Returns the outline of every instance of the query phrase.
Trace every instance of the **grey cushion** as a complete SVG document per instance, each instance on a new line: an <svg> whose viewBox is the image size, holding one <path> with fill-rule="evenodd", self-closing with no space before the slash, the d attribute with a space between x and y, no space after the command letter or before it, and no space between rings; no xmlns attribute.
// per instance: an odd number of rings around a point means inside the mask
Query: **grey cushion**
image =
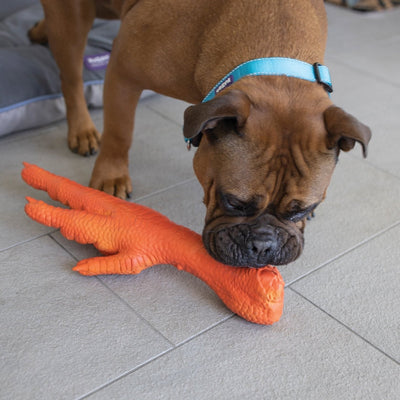
<svg viewBox="0 0 400 400"><path fill-rule="evenodd" d="M27 31L38 21L43 18L43 11L40 4L34 4L4 18L0 23L0 135L4 135L15 131L43 125L65 118L65 106L61 91L61 85L57 66L48 46L31 44L27 36ZM102 107L102 99L103 83L107 61L112 46L112 42L119 29L119 21L96 20L88 38L83 69L83 75L85 91L85 97L89 107Z"/></svg>
<svg viewBox="0 0 400 400"><path fill-rule="evenodd" d="M16 12L17 11L27 7L28 6L33 4L37 4L41 1L39 0L1 0L0 5L0 21L6 17Z"/></svg>

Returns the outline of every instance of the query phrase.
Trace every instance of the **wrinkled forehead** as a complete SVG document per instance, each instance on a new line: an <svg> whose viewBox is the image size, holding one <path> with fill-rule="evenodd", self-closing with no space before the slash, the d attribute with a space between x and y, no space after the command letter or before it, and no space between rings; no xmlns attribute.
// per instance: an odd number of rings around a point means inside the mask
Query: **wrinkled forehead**
<svg viewBox="0 0 400 400"><path fill-rule="evenodd" d="M255 147L253 152L244 152L233 158L225 159L220 166L220 173L217 178L217 188L223 192L229 193L246 202L257 198L266 207L271 204L284 209L294 200L306 204L313 204L321 201L325 195L336 161L334 152L321 151L319 147L313 149L303 148L300 143L295 143L286 148L280 148L276 145Z"/></svg>

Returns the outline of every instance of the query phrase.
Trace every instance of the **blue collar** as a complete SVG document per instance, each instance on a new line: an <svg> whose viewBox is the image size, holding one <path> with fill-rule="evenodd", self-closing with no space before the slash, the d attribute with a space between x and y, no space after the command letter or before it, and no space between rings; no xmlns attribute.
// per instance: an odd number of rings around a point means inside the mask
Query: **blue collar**
<svg viewBox="0 0 400 400"><path fill-rule="evenodd" d="M203 103L208 101L215 97L220 92L245 76L258 75L284 75L291 77L302 79L321 84L328 93L333 92L331 80L328 68L318 63L310 64L295 59L274 57L272 58L261 58L248 61L239 65L218 82L202 101Z"/></svg>

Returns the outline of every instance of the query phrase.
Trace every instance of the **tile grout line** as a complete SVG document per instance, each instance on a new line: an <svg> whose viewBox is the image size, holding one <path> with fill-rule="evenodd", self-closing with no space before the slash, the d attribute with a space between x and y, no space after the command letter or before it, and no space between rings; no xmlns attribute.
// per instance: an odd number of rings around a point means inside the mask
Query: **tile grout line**
<svg viewBox="0 0 400 400"><path fill-rule="evenodd" d="M123 298L119 295L106 284L100 277L96 276L96 277L107 290L108 290L121 302L140 319L143 323L149 327L156 333L162 337L169 345L171 349L175 348L175 344L162 333L154 326L143 316L132 306Z"/></svg>
<svg viewBox="0 0 400 400"><path fill-rule="evenodd" d="M385 169L372 161L368 159L360 160L357 156L352 153L348 154L347 153L347 157L351 157L353 160L357 160L362 161L362 162L367 164L372 168L396 180L400 181L400 176L393 172ZM340 158L339 161L340 163Z"/></svg>
<svg viewBox="0 0 400 400"><path fill-rule="evenodd" d="M400 176L395 173L391 172L392 171L387 170L380 166L376 164L372 161L368 160L366 160L367 164L374 168L378 171L385 174L386 175L388 175L393 178L399 181L400 181Z"/></svg>
<svg viewBox="0 0 400 400"><path fill-rule="evenodd" d="M315 268L296 278L285 285L285 288L289 288L294 284L298 282L317 271L325 267L329 264L345 256L351 252L366 244L400 225L400 221L396 221L396 222L389 226L377 232L371 236L363 240L350 248L339 254L324 262Z"/></svg>
<svg viewBox="0 0 400 400"><path fill-rule="evenodd" d="M18 246L26 244L38 239L42 238L46 236L49 236L54 233L57 232L58 229L54 229L46 233L40 234L21 241L13 244L7 247L0 249L0 253L4 252Z"/></svg>
<svg viewBox="0 0 400 400"><path fill-rule="evenodd" d="M97 276L94 277L115 297L133 312L139 319L147 325L155 332L161 336L173 349L177 346L165 336L135 309L114 291L101 279ZM7 248L0 250L0 252L5 251L10 249L33 241L44 237L48 237L52 241L60 248L64 251L76 262L80 261L77 257L58 241L52 235L58 231L58 229L52 231L36 237L31 238L27 240L11 246Z"/></svg>
<svg viewBox="0 0 400 400"><path fill-rule="evenodd" d="M400 361L396 360L396 359L385 352L376 345L371 342L362 336L343 322L322 308L299 292L293 288L290 288L291 292L292 291L309 303L339 324L356 336L379 352L387 358L388 358L392 361L399 366L400 366Z"/></svg>
<svg viewBox="0 0 400 400"><path fill-rule="evenodd" d="M74 400L82 400L86 399L96 393L108 387L130 375L142 368L157 360L170 353L189 343L193 340L211 330L224 323L235 316L235 314L232 314L207 328L174 346L168 349L149 359L129 370L123 373L114 379L79 397Z"/></svg>
<svg viewBox="0 0 400 400"><path fill-rule="evenodd" d="M163 193L168 191L196 180L196 178L192 177L176 183L172 185L163 188L150 193L145 195L140 196L136 198L132 198L131 200L132 202L136 202L144 200Z"/></svg>
<svg viewBox="0 0 400 400"><path fill-rule="evenodd" d="M232 314L225 317L213 324L206 328L187 338L181 342L180 342L176 345L176 349L188 343L206 333L210 331L218 326L235 317L237 315L233 313Z"/></svg>
<svg viewBox="0 0 400 400"><path fill-rule="evenodd" d="M134 308L113 290L98 276L94 276L107 290L111 292L114 297L115 297L121 302L132 312L143 322L148 326L155 332L161 336L170 346L174 347L176 345L171 341L164 335L146 319ZM50 234L50 237L54 242L71 256L76 262L81 261L77 257L66 248L53 237Z"/></svg>
<svg viewBox="0 0 400 400"><path fill-rule="evenodd" d="M96 388L88 392L87 393L75 398L75 400L82 400L86 399L96 393L108 387L129 375L135 372L139 369L154 361L163 356L171 352L174 348L170 348L154 356L142 363L136 366L130 370L124 372L115 378L104 384L100 385Z"/></svg>

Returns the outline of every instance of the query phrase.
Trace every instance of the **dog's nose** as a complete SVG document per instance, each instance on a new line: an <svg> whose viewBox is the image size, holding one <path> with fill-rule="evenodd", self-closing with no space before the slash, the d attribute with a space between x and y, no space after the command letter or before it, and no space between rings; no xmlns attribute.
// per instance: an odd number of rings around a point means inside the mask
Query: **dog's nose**
<svg viewBox="0 0 400 400"><path fill-rule="evenodd" d="M263 229L262 234L255 232L249 238L246 244L247 249L243 251L245 259L255 266L263 266L267 264L273 263L275 264L281 260L284 251L284 243L281 242L280 237L287 236L282 234L276 235L273 228L269 229Z"/></svg>
<svg viewBox="0 0 400 400"><path fill-rule="evenodd" d="M253 257L257 259L260 258L265 258L265 255L270 252L274 248L274 244L272 239L269 239L265 240L255 240L250 244L249 249L253 254Z"/></svg>

